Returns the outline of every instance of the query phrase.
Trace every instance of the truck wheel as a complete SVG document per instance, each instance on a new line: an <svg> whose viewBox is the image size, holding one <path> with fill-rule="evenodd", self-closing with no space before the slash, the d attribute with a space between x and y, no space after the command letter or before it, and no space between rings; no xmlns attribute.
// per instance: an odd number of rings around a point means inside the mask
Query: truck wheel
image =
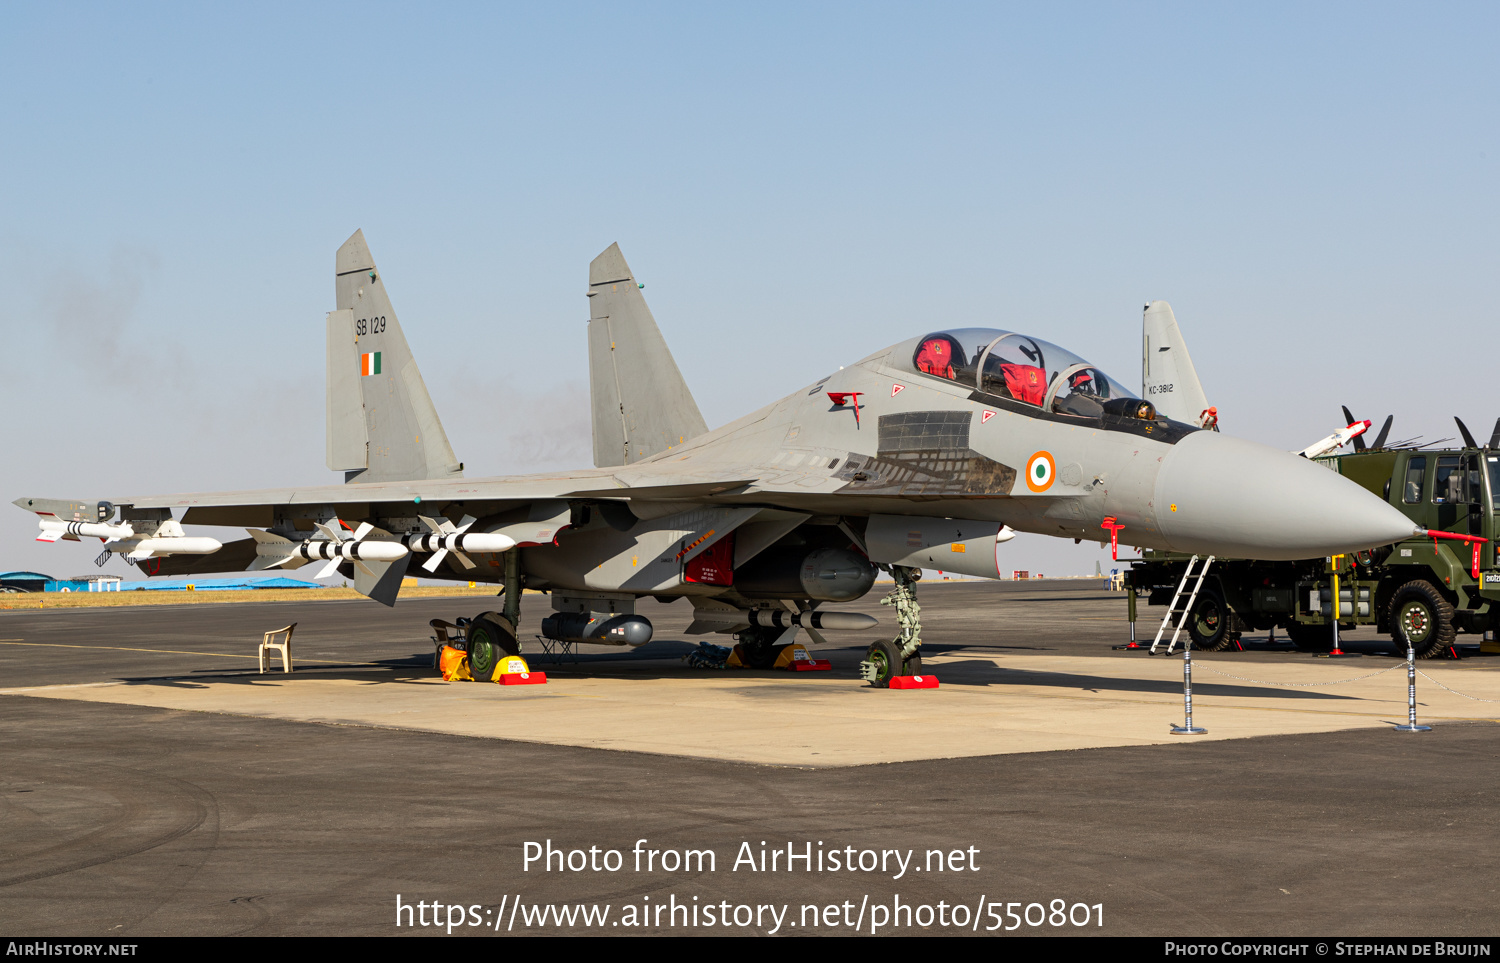
<svg viewBox="0 0 1500 963"><path fill-rule="evenodd" d="M1451 647L1456 637L1453 607L1429 581L1418 579L1405 584L1396 591L1391 602L1390 615L1393 643L1401 656L1405 655L1408 637L1417 658L1428 659L1439 657Z"/></svg>
<svg viewBox="0 0 1500 963"><path fill-rule="evenodd" d="M1292 623L1286 626L1286 634L1300 652L1327 652L1333 649L1332 625L1322 625L1298 623Z"/></svg>
<svg viewBox="0 0 1500 963"><path fill-rule="evenodd" d="M1215 592L1210 591L1204 593L1196 603L1186 626L1194 648L1210 652L1221 651L1231 646L1238 634L1232 631L1234 619L1225 601Z"/></svg>

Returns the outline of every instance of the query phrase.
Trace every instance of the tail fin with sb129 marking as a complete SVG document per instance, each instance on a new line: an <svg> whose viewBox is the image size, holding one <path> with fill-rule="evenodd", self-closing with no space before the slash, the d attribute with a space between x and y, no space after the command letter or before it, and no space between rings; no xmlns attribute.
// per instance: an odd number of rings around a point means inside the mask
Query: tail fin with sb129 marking
<svg viewBox="0 0 1500 963"><path fill-rule="evenodd" d="M456 478L461 477L463 467L454 454L388 298L383 281L361 232L357 231L338 249L336 261L337 309L327 315L327 464L330 469L344 472L347 483L361 483Z"/></svg>

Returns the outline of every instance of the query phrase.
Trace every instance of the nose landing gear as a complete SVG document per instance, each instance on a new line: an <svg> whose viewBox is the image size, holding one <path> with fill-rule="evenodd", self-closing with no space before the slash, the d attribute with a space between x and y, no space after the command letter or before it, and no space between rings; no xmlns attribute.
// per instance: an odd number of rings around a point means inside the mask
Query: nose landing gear
<svg viewBox="0 0 1500 963"><path fill-rule="evenodd" d="M870 646L866 660L860 663L860 677L875 687L888 688L893 677L904 675L919 675L923 672L920 651L920 606L917 600L915 586L921 577L921 569L893 565L889 568L895 580L895 588L880 604L895 606L900 632L894 640L879 639Z"/></svg>

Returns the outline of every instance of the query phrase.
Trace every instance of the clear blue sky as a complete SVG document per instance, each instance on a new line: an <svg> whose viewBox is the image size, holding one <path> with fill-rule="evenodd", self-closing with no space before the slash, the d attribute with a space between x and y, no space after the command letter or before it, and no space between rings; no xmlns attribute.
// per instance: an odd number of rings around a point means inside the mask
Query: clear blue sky
<svg viewBox="0 0 1500 963"><path fill-rule="evenodd" d="M0 396L5 408L2 500L38 494L76 497L333 482L323 465L323 313L333 308L333 251L355 228L364 229L457 453L473 476L589 464L584 292L588 260L620 242L711 426L725 422L884 345L937 326L982 324L1030 331L1094 359L1127 384L1139 383L1140 306L1157 297L1171 301L1226 431L1296 449L1338 427L1341 402L1377 422L1394 411L1397 435L1451 436L1453 413L1487 436L1496 418L1500 6L1128 4L387 5L354 5L8 5L0 45ZM91 549L31 543L32 518L0 505L0 566L69 575L90 569ZM1096 549L1025 536L1013 543L1017 568L1092 572Z"/></svg>

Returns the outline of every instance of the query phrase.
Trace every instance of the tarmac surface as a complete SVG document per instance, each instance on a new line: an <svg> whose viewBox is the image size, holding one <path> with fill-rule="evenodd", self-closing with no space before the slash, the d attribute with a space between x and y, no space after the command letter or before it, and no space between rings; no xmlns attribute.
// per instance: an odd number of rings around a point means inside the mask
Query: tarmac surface
<svg viewBox="0 0 1500 963"><path fill-rule="evenodd" d="M593 649L575 663L547 666L549 685L525 688L434 682L426 622L495 608L493 599L270 603L0 612L0 935L125 937L161 934L431 934L434 900L456 935L678 933L835 934L1011 931L1010 935L1307 936L1484 936L1496 933L1496 710L1500 657L1418 663L1422 735L1391 732L1405 717L1405 671L1385 640L1366 630L1344 638L1363 657L1329 661L1249 637L1245 651L1195 657L1194 718L1208 736L1171 736L1167 724L1182 721L1181 661L1110 649L1126 639L1125 600L1088 582L922 584L926 664L943 682L939 691L872 691L854 678L867 639L830 634L832 673L716 672L685 667L687 604L645 607L660 640L632 652ZM261 632L295 621L295 673L259 675L253 652ZM619 870L526 867L529 842L598 860L617 850ZM885 871L815 865L836 850L840 860L885 861ZM612 914L590 925L554 914L580 904ZM535 626L548 600L526 595L522 623ZM715 866L680 866L683 850L712 851ZM877 591L854 608L892 620ZM786 846L815 862L787 873Z"/></svg>

